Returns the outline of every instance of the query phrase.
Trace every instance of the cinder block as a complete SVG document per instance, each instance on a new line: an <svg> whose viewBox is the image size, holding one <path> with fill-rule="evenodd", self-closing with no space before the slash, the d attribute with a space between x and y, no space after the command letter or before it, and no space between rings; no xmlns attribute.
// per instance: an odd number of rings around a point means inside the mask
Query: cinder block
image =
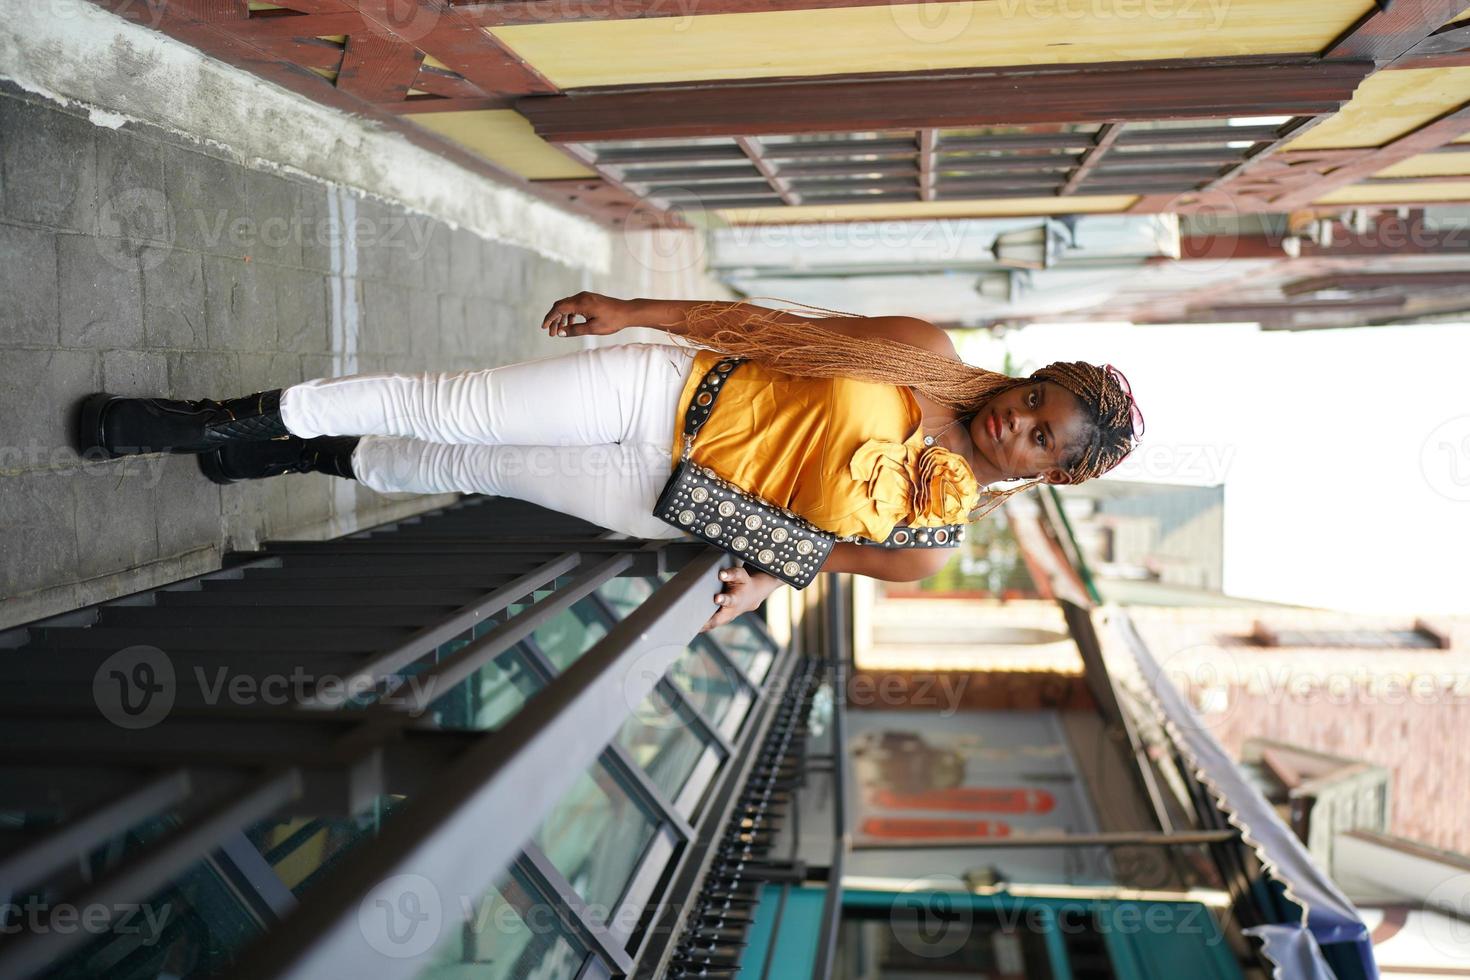
<svg viewBox="0 0 1470 980"><path fill-rule="evenodd" d="M315 183L304 183L298 186L297 206L300 214L301 242L302 248L301 265L305 268L323 272L332 270L333 239L341 234L340 221L336 226L331 220L328 196L331 192L326 186Z"/></svg>
<svg viewBox="0 0 1470 980"><path fill-rule="evenodd" d="M167 389L167 362L164 353L126 350L111 350L102 352L103 388L114 394L162 397Z"/></svg>
<svg viewBox="0 0 1470 980"><path fill-rule="evenodd" d="M76 580L78 567L73 488L78 479L73 471L35 470L22 473L6 472L0 479L0 598L15 596Z"/></svg>
<svg viewBox="0 0 1470 980"><path fill-rule="evenodd" d="M362 292L360 351L366 354L409 354L411 350L410 337L414 312L408 291L397 284L370 280L364 282Z"/></svg>
<svg viewBox="0 0 1470 980"><path fill-rule="evenodd" d="M91 235L96 231L98 205L95 128L89 121L40 103L0 95L0 158L3 162L5 211L9 218Z"/></svg>
<svg viewBox="0 0 1470 980"><path fill-rule="evenodd" d="M232 397L249 393L241 389L239 358L237 353L226 351L167 351L169 397L186 399Z"/></svg>
<svg viewBox="0 0 1470 980"><path fill-rule="evenodd" d="M468 325L464 299L459 295L450 293L438 295L438 314L440 334L439 351L442 357L456 358L467 354L471 348L471 338L467 335Z"/></svg>
<svg viewBox="0 0 1470 980"><path fill-rule="evenodd" d="M62 467L75 464L74 440L75 408L81 398L99 389L98 355L95 351L53 350L10 350L0 362L0 417L3 421L3 440L0 450L7 458L0 466L0 470L9 471L24 468Z"/></svg>
<svg viewBox="0 0 1470 980"><path fill-rule="evenodd" d="M143 242L168 246L175 242L176 224L164 190L161 147L157 143L126 131L100 128L96 131L98 188L98 216L96 234L100 237L117 241L116 247L126 254L137 256Z"/></svg>
<svg viewBox="0 0 1470 980"><path fill-rule="evenodd" d="M143 316L145 345L155 348L194 349L207 346L205 284L202 260L199 254L183 250L149 247L142 253L143 283Z"/></svg>
<svg viewBox="0 0 1470 980"><path fill-rule="evenodd" d="M277 345L276 322L277 318L274 273L273 267L208 255L203 261L206 296L206 327L209 346L214 349L246 350L261 352L274 350Z"/></svg>
<svg viewBox="0 0 1470 980"><path fill-rule="evenodd" d="M155 489L166 461L159 453L82 464L73 482L76 499L76 536L78 551L78 571L81 577L88 578L126 569L158 557Z"/></svg>
<svg viewBox="0 0 1470 980"><path fill-rule="evenodd" d="M240 373L237 385L241 390L237 394L245 394L285 387L302 381L299 355L284 353L274 353L262 354L243 352L239 355Z"/></svg>
<svg viewBox="0 0 1470 980"><path fill-rule="evenodd" d="M165 194L174 223L176 246L203 252L240 257L248 253L246 246L252 226L245 191L245 170L238 165L201 153L166 144L161 149Z"/></svg>
<svg viewBox="0 0 1470 980"><path fill-rule="evenodd" d="M424 290L410 289L408 293L409 317L403 326L410 334L410 354L423 363L431 363L438 357L441 347L441 334L438 295Z"/></svg>
<svg viewBox="0 0 1470 980"><path fill-rule="evenodd" d="M254 260L294 267L302 266L302 224L304 215L299 203L298 185L295 181L267 172L247 171L245 175L246 203L253 226L251 230L252 241L242 243L245 251Z"/></svg>
<svg viewBox="0 0 1470 980"><path fill-rule="evenodd" d="M59 342L59 312L58 271L55 235L48 231L0 223L0 345L53 346Z"/></svg>
<svg viewBox="0 0 1470 980"><path fill-rule="evenodd" d="M141 270L136 259L115 250L107 240L89 236L61 235L58 239L58 275L60 295L60 337L63 347L138 347L142 342Z"/></svg>
<svg viewBox="0 0 1470 980"><path fill-rule="evenodd" d="M482 238L465 228L453 230L449 237L448 261L450 278L449 288L456 293L469 294L479 292L483 273Z"/></svg>
<svg viewBox="0 0 1470 980"><path fill-rule="evenodd" d="M219 544L221 526L220 487L208 480L199 470L197 457L190 455L170 455L163 458L158 482L155 488L158 550L160 555L168 557Z"/></svg>
<svg viewBox="0 0 1470 980"><path fill-rule="evenodd" d="M457 234L445 224L437 221L428 222L428 232L423 241L422 254L416 259L420 264L425 288L435 293L442 293L451 289L451 248Z"/></svg>
<svg viewBox="0 0 1470 980"><path fill-rule="evenodd" d="M320 273L291 269L278 269L271 272L275 283L278 345L281 350L303 353L322 352L328 350L328 282Z"/></svg>

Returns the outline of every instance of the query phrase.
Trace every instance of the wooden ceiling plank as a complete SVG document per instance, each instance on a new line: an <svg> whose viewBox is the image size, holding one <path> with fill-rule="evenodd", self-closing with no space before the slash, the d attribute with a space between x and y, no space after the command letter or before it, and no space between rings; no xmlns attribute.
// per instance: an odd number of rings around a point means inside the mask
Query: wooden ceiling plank
<svg viewBox="0 0 1470 980"><path fill-rule="evenodd" d="M483 27L512 26L585 21L687 17L694 11L700 16L718 14L782 12L793 10L815 10L888 5L892 0L701 0L696 10L692 11L686 2L678 0L620 0L616 4L602 0L559 0L554 5L535 0L451 0L456 10Z"/></svg>

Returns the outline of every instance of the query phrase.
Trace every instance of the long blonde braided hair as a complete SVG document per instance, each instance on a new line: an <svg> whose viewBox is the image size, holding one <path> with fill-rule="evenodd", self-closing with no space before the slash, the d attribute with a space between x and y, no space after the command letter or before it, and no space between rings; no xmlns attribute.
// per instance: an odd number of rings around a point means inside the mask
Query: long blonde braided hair
<svg viewBox="0 0 1470 980"><path fill-rule="evenodd" d="M848 336L820 326L824 316L856 316L802 304L777 310L753 306L744 301L732 305L713 301L688 308L685 323L701 327L698 345L750 359L795 376L846 377L912 387L963 416L973 417L989 400L1013 388L1037 381L1052 381L1077 396L1087 414L1087 434L1081 445L1070 448L1063 466L1073 484L1092 479L1113 468L1135 448L1134 436L1141 433L1141 416L1115 368L1082 362L1053 362L1025 377L1014 377L964 363L956 359L888 339ZM969 515L968 521L980 520L1013 495L1044 483L1039 479L1002 491L981 490L989 499ZM781 314L797 314L801 322L788 322ZM684 345L684 339L675 333L673 342Z"/></svg>

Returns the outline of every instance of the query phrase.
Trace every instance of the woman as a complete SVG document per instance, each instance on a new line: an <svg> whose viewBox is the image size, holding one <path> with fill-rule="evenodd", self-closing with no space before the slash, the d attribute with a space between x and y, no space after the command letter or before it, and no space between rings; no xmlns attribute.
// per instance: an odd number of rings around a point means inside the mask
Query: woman
<svg viewBox="0 0 1470 980"><path fill-rule="evenodd" d="M224 402L121 398L99 393L83 401L78 450L88 456L162 451L200 453L202 470L218 483L310 470L352 477L381 492L476 492L525 499L637 537L676 538L684 534L651 514L680 450L684 414L701 381L725 354L748 359L730 377L693 446L692 460L840 537L821 569L906 582L932 575L952 556L953 547L881 549L857 543L884 540L895 526L938 527L974 520L982 486L1001 481L1035 480L992 496L991 507L1036 483L1073 484L1105 473L1131 452L1143 421L1120 373L1080 362L1056 362L1021 379L965 365L944 330L911 317L808 316L736 303L628 300L583 291L554 303L540 326L554 337L606 336L633 325L668 331L675 344L617 344L492 369L444 374L370 374L325 378ZM706 630L757 607L781 582L762 572L736 567L721 571L724 586Z"/></svg>

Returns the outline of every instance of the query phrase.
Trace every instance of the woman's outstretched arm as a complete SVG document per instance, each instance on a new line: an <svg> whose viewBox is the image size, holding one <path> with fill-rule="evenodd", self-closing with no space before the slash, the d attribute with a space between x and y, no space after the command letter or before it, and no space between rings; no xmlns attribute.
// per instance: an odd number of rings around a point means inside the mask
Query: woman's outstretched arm
<svg viewBox="0 0 1470 980"><path fill-rule="evenodd" d="M888 581L914 581L936 574L953 556L957 548L909 549L894 550L837 542L822 567L822 572L848 572ZM717 610L700 631L705 631L728 622L745 612L754 610L783 583L776 577L748 567L734 567L721 570L723 590L715 599Z"/></svg>
<svg viewBox="0 0 1470 980"><path fill-rule="evenodd" d="M738 326L751 311L752 304L716 301L634 299L624 300L590 292L581 292L555 302L544 318L542 326L551 336L606 335L628 327L645 327L663 330L696 343L704 342L715 329ZM846 336L887 339L958 358L954 345L946 331L922 319L905 316L829 316L820 318L820 326ZM770 315L795 325L810 322L812 318L771 309ZM714 308L718 315L689 318L695 307Z"/></svg>

